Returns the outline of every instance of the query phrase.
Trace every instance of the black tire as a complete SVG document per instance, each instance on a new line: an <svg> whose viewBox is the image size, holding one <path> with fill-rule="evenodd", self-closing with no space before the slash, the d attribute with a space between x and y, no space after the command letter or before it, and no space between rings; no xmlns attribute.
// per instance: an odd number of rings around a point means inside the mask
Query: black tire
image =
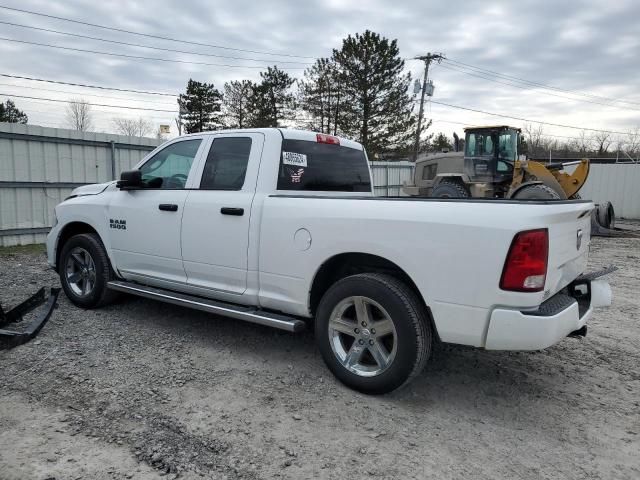
<svg viewBox="0 0 640 480"><path fill-rule="evenodd" d="M516 192L516 194L511 198L516 199L546 200L560 200L561 196L557 192L551 188L543 184L535 184L531 185L527 185Z"/></svg>
<svg viewBox="0 0 640 480"><path fill-rule="evenodd" d="M422 371L431 353L433 336L430 322L424 308L414 292L402 282L388 274L366 273L347 277L335 283L324 295L317 310L315 325L315 333L316 341L326 365L339 380L349 387L364 393L373 394L383 394L401 387ZM353 297L364 297L368 300L372 300L385 310L393 324L394 330L392 337L394 347L389 357L393 356L387 367L374 376L364 376L348 369L334 351L334 333L330 332L330 321L333 311ZM365 353L360 355L364 364L367 358L374 359L373 352L365 345L359 349L365 349ZM350 350L357 343L354 337ZM371 333L375 334L374 328L370 328ZM372 322L373 327L378 323Z"/></svg>
<svg viewBox="0 0 640 480"><path fill-rule="evenodd" d="M597 219L600 225L604 228L611 229L615 228L615 215L613 207L611 203L607 201L597 205L596 209L597 213Z"/></svg>
<svg viewBox="0 0 640 480"><path fill-rule="evenodd" d="M468 198L471 196L467 188L462 184L458 181L454 180L450 180L444 179L433 189L431 196L435 198Z"/></svg>
<svg viewBox="0 0 640 480"><path fill-rule="evenodd" d="M115 278L115 274L112 269L105 249L98 235L94 234L79 234L68 239L62 248L58 267L59 275L62 287L70 301L80 307L87 309L97 308L109 304L118 297L117 293L107 288L107 283ZM68 276L68 265L73 253L79 249L87 252L93 262L95 275L92 288L85 294L79 294Z"/></svg>

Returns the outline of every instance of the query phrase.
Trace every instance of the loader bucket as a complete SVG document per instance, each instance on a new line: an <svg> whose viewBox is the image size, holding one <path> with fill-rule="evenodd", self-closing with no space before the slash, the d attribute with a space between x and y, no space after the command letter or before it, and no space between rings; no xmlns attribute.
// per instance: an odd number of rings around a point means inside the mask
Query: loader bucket
<svg viewBox="0 0 640 480"><path fill-rule="evenodd" d="M60 289L58 288L52 288L48 297L46 295L45 288L41 288L38 292L10 310L5 312L0 304L0 349L6 349L15 347L24 344L36 336L49 319L56 305ZM19 329L7 328L9 325L21 322L25 315L44 304L45 305L42 311L27 325Z"/></svg>

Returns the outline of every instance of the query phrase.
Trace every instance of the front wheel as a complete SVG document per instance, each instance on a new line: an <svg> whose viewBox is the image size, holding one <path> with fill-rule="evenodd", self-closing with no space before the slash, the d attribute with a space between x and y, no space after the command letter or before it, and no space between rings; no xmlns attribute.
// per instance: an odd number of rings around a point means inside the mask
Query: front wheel
<svg viewBox="0 0 640 480"><path fill-rule="evenodd" d="M451 179L443 179L433 190L431 196L435 198L467 198L471 197L471 196L467 187L458 181Z"/></svg>
<svg viewBox="0 0 640 480"><path fill-rule="evenodd" d="M515 193L512 198L514 199L535 200L560 200L561 198L557 192L551 188L543 184L531 184L523 187Z"/></svg>
<svg viewBox="0 0 640 480"><path fill-rule="evenodd" d="M116 297L116 293L107 289L107 283L115 277L104 247L99 237L95 234L78 234L67 240L62 249L58 269L61 283L66 295L74 304L83 308L95 308L108 304Z"/></svg>
<svg viewBox="0 0 640 480"><path fill-rule="evenodd" d="M405 384L422 371L431 352L432 340L431 328L423 307L413 291L400 281L389 275L368 273L350 276L339 281L326 292L321 301L316 315L315 332L317 343L325 362L334 375L346 385L361 392L373 394L387 393Z"/></svg>

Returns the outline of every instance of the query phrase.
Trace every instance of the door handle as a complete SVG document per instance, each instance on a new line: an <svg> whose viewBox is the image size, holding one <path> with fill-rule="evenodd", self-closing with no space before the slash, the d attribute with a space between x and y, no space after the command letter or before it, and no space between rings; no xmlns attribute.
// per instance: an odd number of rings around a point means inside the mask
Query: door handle
<svg viewBox="0 0 640 480"><path fill-rule="evenodd" d="M221 214L228 215L239 216L243 216L244 212L244 209L242 208L226 207L222 207L220 211Z"/></svg>
<svg viewBox="0 0 640 480"><path fill-rule="evenodd" d="M158 210L165 211L176 212L178 209L178 205L174 204L159 204L158 208L160 209Z"/></svg>

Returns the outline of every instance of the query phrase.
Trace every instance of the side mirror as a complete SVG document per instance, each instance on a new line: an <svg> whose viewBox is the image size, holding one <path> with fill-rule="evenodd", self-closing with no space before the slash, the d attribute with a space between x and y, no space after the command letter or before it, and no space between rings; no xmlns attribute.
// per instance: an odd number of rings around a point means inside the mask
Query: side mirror
<svg viewBox="0 0 640 480"><path fill-rule="evenodd" d="M124 189L122 190L141 188L143 184L142 183L142 175L140 170L122 171L120 179L116 184L117 188Z"/></svg>

